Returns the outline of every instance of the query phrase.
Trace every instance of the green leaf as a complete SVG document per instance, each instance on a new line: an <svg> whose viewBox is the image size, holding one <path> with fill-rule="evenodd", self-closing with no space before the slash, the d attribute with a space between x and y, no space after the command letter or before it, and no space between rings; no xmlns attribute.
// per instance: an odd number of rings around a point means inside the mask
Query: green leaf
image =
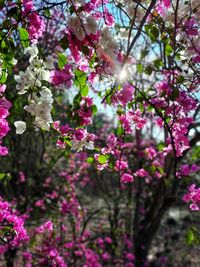
<svg viewBox="0 0 200 267"><path fill-rule="evenodd" d="M3 50L6 46L6 44L4 40L2 40L1 44L1 48L3 48Z"/></svg>
<svg viewBox="0 0 200 267"><path fill-rule="evenodd" d="M151 65L148 65L145 69L144 71L146 73L144 74L151 75L153 71L153 69Z"/></svg>
<svg viewBox="0 0 200 267"><path fill-rule="evenodd" d="M92 157L88 157L87 159L87 163L91 163L90 164L94 162L94 159Z"/></svg>
<svg viewBox="0 0 200 267"><path fill-rule="evenodd" d="M156 166L152 165L150 168L151 172L154 173L155 173L156 169Z"/></svg>
<svg viewBox="0 0 200 267"><path fill-rule="evenodd" d="M65 50L69 47L69 42L67 36L64 36L59 42L62 48Z"/></svg>
<svg viewBox="0 0 200 267"><path fill-rule="evenodd" d="M150 35L154 37L156 40L159 36L159 30L155 25L151 27L150 31Z"/></svg>
<svg viewBox="0 0 200 267"><path fill-rule="evenodd" d="M200 234L199 234L197 229L195 228L197 227L192 226L187 232L185 237L186 239L186 243L189 245L193 244L193 243L197 245L199 245L200 243Z"/></svg>
<svg viewBox="0 0 200 267"><path fill-rule="evenodd" d="M158 69L161 67L162 67L163 63L161 59L155 59L157 60L153 60L155 61L153 62L155 67Z"/></svg>
<svg viewBox="0 0 200 267"><path fill-rule="evenodd" d="M89 91L89 87L86 85L86 81L87 79L86 75L83 71L76 69L75 72L75 77L74 82L76 86L80 89L81 96L85 97L86 96L87 96Z"/></svg>
<svg viewBox="0 0 200 267"><path fill-rule="evenodd" d="M87 96L89 91L89 88L86 84L81 90L81 95L82 97L86 97Z"/></svg>
<svg viewBox="0 0 200 267"><path fill-rule="evenodd" d="M142 59L148 55L149 51L150 50L143 49L141 52L140 60L141 59Z"/></svg>
<svg viewBox="0 0 200 267"><path fill-rule="evenodd" d="M120 125L117 129L117 135L119 136L123 135L124 131L123 127L121 126Z"/></svg>
<svg viewBox="0 0 200 267"><path fill-rule="evenodd" d="M76 82L81 86L79 87L83 87L85 85L86 81L86 75L83 71L76 69L74 73L75 73L75 78Z"/></svg>
<svg viewBox="0 0 200 267"><path fill-rule="evenodd" d="M4 173L0 173L0 180L2 180L5 176L6 174Z"/></svg>
<svg viewBox="0 0 200 267"><path fill-rule="evenodd" d="M49 18L51 17L51 13L49 9L45 9L44 11L44 15Z"/></svg>
<svg viewBox="0 0 200 267"><path fill-rule="evenodd" d="M93 56L92 55L90 62L89 60L89 64L90 68L93 68L93 64L97 61L98 61L98 59L96 53L94 53Z"/></svg>
<svg viewBox="0 0 200 267"><path fill-rule="evenodd" d="M0 7L4 7L5 5L5 0L0 0Z"/></svg>
<svg viewBox="0 0 200 267"><path fill-rule="evenodd" d="M7 16L12 17L16 20L19 20L20 16L20 11L18 7L14 7L12 8L7 12Z"/></svg>
<svg viewBox="0 0 200 267"><path fill-rule="evenodd" d="M72 146L72 145L70 141L68 140L66 140L65 143L67 143L71 148Z"/></svg>
<svg viewBox="0 0 200 267"><path fill-rule="evenodd" d="M2 70L2 74L0 78L0 83L2 83L2 84L6 82L7 78L7 72L4 70Z"/></svg>
<svg viewBox="0 0 200 267"><path fill-rule="evenodd" d="M173 88L173 90L171 96L171 100L174 100L179 97L179 92L178 88Z"/></svg>
<svg viewBox="0 0 200 267"><path fill-rule="evenodd" d="M155 25L151 25L147 24L149 25L145 25L145 30L148 35L151 39L152 42L154 42L158 39L159 35L159 30Z"/></svg>
<svg viewBox="0 0 200 267"><path fill-rule="evenodd" d="M78 105L78 107L80 103L82 98L81 97L80 93L79 93L74 97L73 102L74 105Z"/></svg>
<svg viewBox="0 0 200 267"><path fill-rule="evenodd" d="M62 70L67 63L67 60L66 55L62 54L63 53L58 53L58 65L61 70Z"/></svg>
<svg viewBox="0 0 200 267"><path fill-rule="evenodd" d="M70 10L70 14L71 16L74 12L74 7L71 5L69 9Z"/></svg>
<svg viewBox="0 0 200 267"><path fill-rule="evenodd" d="M157 167L157 169L158 169L160 174L163 175L164 173L164 169L161 167Z"/></svg>
<svg viewBox="0 0 200 267"><path fill-rule="evenodd" d="M90 51L88 47L89 46L83 46L82 45L81 50L83 53L83 54L87 56L87 54L88 56Z"/></svg>
<svg viewBox="0 0 200 267"><path fill-rule="evenodd" d="M165 53L167 56L171 55L172 51L173 53L173 48L170 46L172 45L166 44L165 49Z"/></svg>
<svg viewBox="0 0 200 267"><path fill-rule="evenodd" d="M138 65L137 63L137 71L140 73L144 72L143 71L143 66L140 62Z"/></svg>
<svg viewBox="0 0 200 267"><path fill-rule="evenodd" d="M179 77L178 75L177 82L182 84L185 80L184 76L180 75Z"/></svg>
<svg viewBox="0 0 200 267"><path fill-rule="evenodd" d="M100 155L98 158L98 162L101 164L105 164L108 158L108 155Z"/></svg>
<svg viewBox="0 0 200 267"><path fill-rule="evenodd" d="M93 105L92 108L92 112L94 116L97 112L97 110L98 110L96 105Z"/></svg>
<svg viewBox="0 0 200 267"><path fill-rule="evenodd" d="M22 44L23 47L26 48L28 47L30 42L29 41L29 36L28 31L24 28L19 28L20 40Z"/></svg>

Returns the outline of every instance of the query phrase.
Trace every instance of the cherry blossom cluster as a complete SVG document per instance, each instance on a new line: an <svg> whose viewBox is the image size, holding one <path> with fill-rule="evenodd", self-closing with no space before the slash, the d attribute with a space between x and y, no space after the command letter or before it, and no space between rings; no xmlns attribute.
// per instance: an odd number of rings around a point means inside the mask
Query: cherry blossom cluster
<svg viewBox="0 0 200 267"><path fill-rule="evenodd" d="M66 148L67 145L70 145L73 151L74 150L80 151L84 148L92 150L94 149L94 145L95 135L93 134L89 134L86 129L80 128L74 129L70 127L69 126L68 124L60 126L60 121L55 121L54 124L54 129L60 133L60 136L57 142L57 146L63 149Z"/></svg>
<svg viewBox="0 0 200 267"><path fill-rule="evenodd" d="M116 41L112 32L109 28L114 25L114 19L106 6L107 1L99 2L101 1L90 1L87 3L75 3L71 2L74 11L74 16L70 16L68 20L68 27L66 31L66 35L69 42L69 50L70 50L72 59L78 64L80 69L86 71L88 70L93 71L93 78L91 73L92 80L98 74L115 74L119 72L121 68L120 65L118 46L117 41ZM92 69L89 65L89 61L93 59L96 55L99 60L99 64L93 64ZM101 29L99 28L99 24L103 19L106 26ZM99 8L103 8L102 12L97 9Z"/></svg>
<svg viewBox="0 0 200 267"><path fill-rule="evenodd" d="M6 118L9 114L9 109L11 108L11 104L10 101L6 100L6 99L3 95L6 89L6 85L4 84L5 85L0 85L0 156L4 156L8 154L8 151L6 147L4 146L2 146L2 140L7 134L9 130L10 129L7 121Z"/></svg>
<svg viewBox="0 0 200 267"><path fill-rule="evenodd" d="M37 43L38 39L42 36L44 31L45 31L45 21L39 15L37 11L35 11L35 8L32 0L22 0L23 10L22 14L23 16L27 21L29 25L28 28L29 38L32 42L33 43Z"/></svg>
<svg viewBox="0 0 200 267"><path fill-rule="evenodd" d="M21 244L27 241L28 241L28 236L26 231L24 227L24 221L23 217L19 216L18 216L16 211L12 211L11 207L9 203L1 199L0 202L0 223L1 243L3 243L4 244L0 246L0 252L3 253L8 249L11 247L17 247Z"/></svg>
<svg viewBox="0 0 200 267"><path fill-rule="evenodd" d="M197 185L193 184L188 187L188 192L183 196L183 200L187 203L190 203L190 208L192 211L196 211L200 210L200 188L196 188L196 186Z"/></svg>

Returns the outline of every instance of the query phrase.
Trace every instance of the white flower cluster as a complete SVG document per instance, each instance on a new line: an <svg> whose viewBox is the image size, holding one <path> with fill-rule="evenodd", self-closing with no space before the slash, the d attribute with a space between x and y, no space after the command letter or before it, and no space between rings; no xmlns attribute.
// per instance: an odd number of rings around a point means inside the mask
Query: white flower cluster
<svg viewBox="0 0 200 267"><path fill-rule="evenodd" d="M46 87L42 85L42 81L50 81L50 71L53 67L53 61L52 57L48 57L46 63L38 57L38 49L36 45L32 45L31 47L26 48L25 53L28 53L30 56L29 62L30 64L25 72L21 71L20 70L19 75L15 75L15 79L17 83L18 94L22 94L29 93L28 100L29 104L24 107L25 110L35 117L34 124L36 127L36 131L40 128L47 131L50 129L50 125L53 121L51 115L52 106L53 100L51 91ZM22 134L26 129L26 123L22 121L16 121L14 124L16 128L16 134Z"/></svg>
<svg viewBox="0 0 200 267"><path fill-rule="evenodd" d="M89 150L94 150L94 143L93 141L89 141L85 139L81 141L72 140L71 142L72 146L71 149L73 150L77 150L79 152L83 150L83 148L85 148Z"/></svg>
<svg viewBox="0 0 200 267"><path fill-rule="evenodd" d="M24 107L24 109L32 115L35 116L35 120L34 123L37 128L41 128L48 131L50 128L50 123L54 122L53 121L51 115L52 106L53 100L51 91L47 88L48 87L43 86L41 91L39 92L40 96L39 97L34 93L31 95L29 95L30 100L29 101L30 104Z"/></svg>
<svg viewBox="0 0 200 267"><path fill-rule="evenodd" d="M38 57L38 49L36 45L31 46L25 49L25 52L31 55L30 59L29 60L30 65L28 67L25 72L21 71L20 70L19 74L14 76L15 79L17 83L16 87L18 91L18 94L25 94L29 89L32 90L36 87L41 87L41 81L49 81L50 79L50 72L48 69L48 64Z"/></svg>
<svg viewBox="0 0 200 267"><path fill-rule="evenodd" d="M95 19L91 16L87 16L86 18L72 17L69 19L68 24L69 27L73 32L77 38L78 39L81 41L86 37L86 33L87 35L92 34L96 34L98 29L97 23L96 23Z"/></svg>

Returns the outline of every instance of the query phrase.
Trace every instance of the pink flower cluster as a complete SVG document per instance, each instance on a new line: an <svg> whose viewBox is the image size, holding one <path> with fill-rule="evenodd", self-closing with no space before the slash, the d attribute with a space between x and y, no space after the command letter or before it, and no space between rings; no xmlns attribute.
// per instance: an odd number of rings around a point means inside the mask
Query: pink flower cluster
<svg viewBox="0 0 200 267"><path fill-rule="evenodd" d="M131 175L127 173L124 173L121 177L121 182L124 183L130 183L134 181L134 177Z"/></svg>
<svg viewBox="0 0 200 267"><path fill-rule="evenodd" d="M186 193L183 197L183 201L185 201L186 203L190 203L188 202L192 203L190 204L190 208L192 211L196 211L200 210L200 188L196 188L196 186L197 185L193 184L188 187L188 193Z"/></svg>
<svg viewBox="0 0 200 267"><path fill-rule="evenodd" d="M72 76L73 78L71 71L71 65L67 64L66 64L63 70L52 70L51 72L50 83L54 85L54 86L58 86L64 84L68 87L70 87L72 84Z"/></svg>
<svg viewBox="0 0 200 267"><path fill-rule="evenodd" d="M5 245L2 245L0 251L3 252L7 250L10 246L14 246L14 247L18 246L23 242L28 240L28 236L26 231L24 227L24 219L21 217L16 215L12 210L9 204L10 203L3 201L0 197L0 229L2 234L3 232L3 236L1 233L1 239L4 241Z"/></svg>
<svg viewBox="0 0 200 267"><path fill-rule="evenodd" d="M35 10L34 8L33 1L31 0L24 0L22 1L24 9L23 14L24 17L27 17L29 25L28 30L29 35L29 39L34 43L37 43L38 39L42 36L44 31L45 31L45 23L44 21L38 14Z"/></svg>
<svg viewBox="0 0 200 267"><path fill-rule="evenodd" d="M80 125L86 126L87 125L91 124L92 122L92 114L93 116L92 110L93 102L92 98L88 97L84 97L81 102L80 105L80 109L79 107L78 113L80 120Z"/></svg>
<svg viewBox="0 0 200 267"><path fill-rule="evenodd" d="M143 116L140 110L138 109L132 112L130 111L128 112L124 115L119 116L119 121L120 121L123 128L126 134L131 134L133 130L133 126L135 126L136 129L141 129L145 126L146 122L146 120Z"/></svg>
<svg viewBox="0 0 200 267"><path fill-rule="evenodd" d="M113 103L117 103L122 105L124 106L129 102L133 100L133 96L134 88L130 83L126 83L122 88L120 91L118 91L114 96L113 94L112 101Z"/></svg>
<svg viewBox="0 0 200 267"><path fill-rule="evenodd" d="M40 234L45 232L49 232L53 231L53 223L50 221L48 221L46 222L40 226L35 229L36 233L40 233Z"/></svg>
<svg viewBox="0 0 200 267"><path fill-rule="evenodd" d="M188 164L183 164L182 166L181 164L180 170L180 174L186 176L190 175L192 173L196 172L200 170L200 167L195 164L190 165Z"/></svg>
<svg viewBox="0 0 200 267"><path fill-rule="evenodd" d="M5 92L6 86L4 85L0 85L0 152L0 156L3 156L7 155L8 151L8 149L4 146L1 145L2 144L2 140L7 134L9 130L10 129L7 120L6 122L6 118L9 114L8 110L10 109L11 105L12 104L1 95Z"/></svg>

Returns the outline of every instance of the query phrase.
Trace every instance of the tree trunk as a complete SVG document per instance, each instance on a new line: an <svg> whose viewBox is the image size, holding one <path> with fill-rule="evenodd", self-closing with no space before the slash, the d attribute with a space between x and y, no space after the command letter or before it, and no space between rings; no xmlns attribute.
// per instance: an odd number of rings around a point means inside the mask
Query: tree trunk
<svg viewBox="0 0 200 267"><path fill-rule="evenodd" d="M6 267L14 267L14 261L16 254L17 250L15 249L11 249L7 250L4 254L4 255L6 263Z"/></svg>

